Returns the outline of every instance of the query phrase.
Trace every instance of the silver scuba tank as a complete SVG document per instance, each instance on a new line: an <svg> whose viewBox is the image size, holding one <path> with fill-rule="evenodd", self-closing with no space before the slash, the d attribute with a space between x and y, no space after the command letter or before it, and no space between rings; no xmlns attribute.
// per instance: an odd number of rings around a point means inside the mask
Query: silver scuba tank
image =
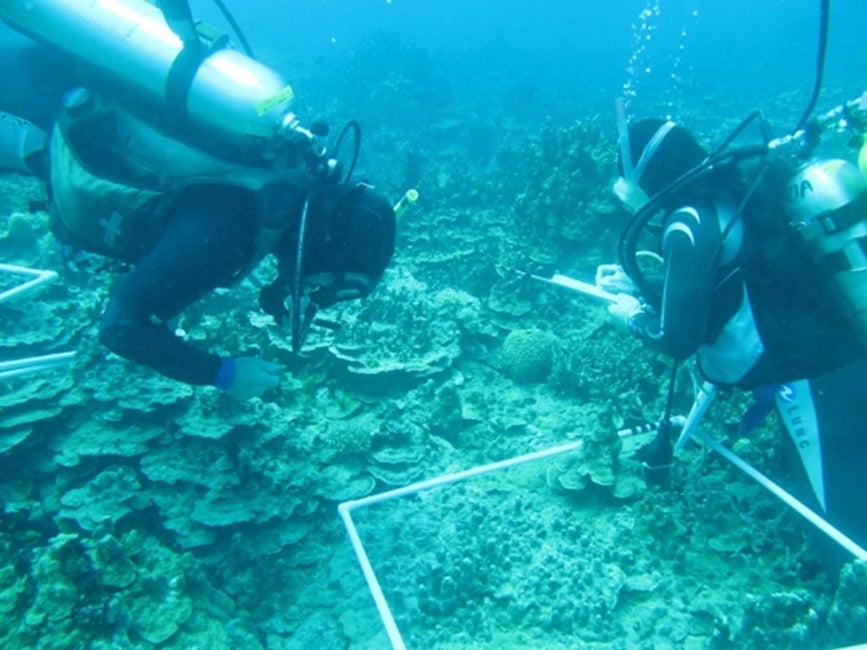
<svg viewBox="0 0 867 650"><path fill-rule="evenodd" d="M246 151L274 145L274 139L299 130L298 122L291 110L293 90L274 70L233 49L200 50L194 54L168 26L159 8L143 0L1 0L0 19L16 30L38 41L59 49L100 71L151 102L171 120L191 126L200 133Z"/></svg>
<svg viewBox="0 0 867 650"><path fill-rule="evenodd" d="M840 159L828 159L809 162L798 169L788 183L787 210L790 223L796 229L815 259L822 267L830 282L830 289L834 291L863 345L867 350L867 252L867 181L854 163Z"/></svg>

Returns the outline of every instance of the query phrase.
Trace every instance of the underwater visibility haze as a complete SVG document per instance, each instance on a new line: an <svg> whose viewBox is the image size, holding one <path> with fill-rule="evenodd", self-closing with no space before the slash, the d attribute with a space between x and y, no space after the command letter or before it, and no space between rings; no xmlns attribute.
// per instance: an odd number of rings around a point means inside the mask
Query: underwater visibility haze
<svg viewBox="0 0 867 650"><path fill-rule="evenodd" d="M359 120L362 136L356 173L395 202L412 188L420 199L399 216L394 258L371 296L323 310L301 353L293 352L289 334L259 308L259 288L271 281L275 265L268 259L247 280L205 296L173 323L181 336L223 353L247 352L280 365L280 385L245 403L211 387L190 387L109 353L98 341L99 317L125 269L89 255L69 266L50 230L45 190L33 177L0 173L0 264L57 271L59 277L35 291L0 302L1 362L74 351L74 359L22 376L0 374L0 639L3 648L72 649L383 650L398 647L384 625L338 511L339 504L522 455L576 442L573 450L353 509L352 519L405 647L413 650L504 649L830 649L867 642L867 562L848 555L752 479L698 441L688 441L665 486L649 485L636 453L649 434L617 435L664 416L671 365L610 323L604 304L522 273L558 273L591 282L597 265L616 262L618 240L630 217L610 190L618 174L616 99L625 99L629 118L664 117L684 123L712 150L753 110L761 110L777 137L791 132L808 103L816 81L821 2L810 0L543 0L247 0L229 5L257 59L291 83L300 122L327 121L332 142L346 121ZM831 0L823 81L814 112L818 115L867 92L867 12L863 0ZM799 492L779 420L772 412L746 437L737 434L750 394L723 390L701 424L704 431L785 488ZM192 15L237 38L215 1L189 2ZM695 388L685 364L672 397L673 414L688 414ZM29 40L0 22L0 52L5 56ZM850 154L848 134L830 134L827 147ZM30 278L7 269L0 292Z"/></svg>

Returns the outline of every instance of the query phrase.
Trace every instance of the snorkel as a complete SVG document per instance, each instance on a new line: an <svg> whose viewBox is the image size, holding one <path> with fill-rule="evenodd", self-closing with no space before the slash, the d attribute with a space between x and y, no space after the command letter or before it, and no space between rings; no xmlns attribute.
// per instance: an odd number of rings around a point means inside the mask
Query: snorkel
<svg viewBox="0 0 867 650"><path fill-rule="evenodd" d="M826 114L810 119L821 88L827 40L829 0L820 0L820 27L816 77L812 94L801 119L789 134L774 139L770 138L760 112L755 110L741 122L706 159L674 180L651 197L633 213L618 242L618 258L622 267L651 305L658 307L660 297L648 281L637 260L638 240L650 221L663 210L665 201L673 194L684 190L723 168L739 164L747 159L762 158L758 173L741 201L736 215L730 221L722 235L724 239L739 217L774 157L784 153L795 160L806 158L818 142L818 135L825 129L856 125L867 111L867 93L830 110ZM625 147L628 155L628 134L624 138L623 131L626 123L625 104L621 99L618 103L618 132L625 176L614 187L628 187L631 158L623 153ZM728 149L732 143L750 123L759 118L763 143ZM640 179L644 154L631 172L634 179ZM628 203L618 194L630 209L635 203ZM644 153L651 148L649 141Z"/></svg>
<svg viewBox="0 0 867 650"><path fill-rule="evenodd" d="M618 138L621 160L624 174L615 183L613 187L614 192L618 198L631 212L635 212L648 202L648 196L639 183L649 162L654 156L660 145L676 124L671 121L666 121L653 135L645 146L637 163L633 167L629 137L628 121L625 99L621 98L616 101L618 128Z"/></svg>
<svg viewBox="0 0 867 650"><path fill-rule="evenodd" d="M631 189L635 184L635 177L630 152L628 121L625 98L618 98L616 101L616 112L618 132L618 141L620 156L623 167L623 176L616 181L613 187L614 193L622 202L627 203L627 198Z"/></svg>
<svg viewBox="0 0 867 650"><path fill-rule="evenodd" d="M631 156L628 123L625 98L619 98L616 102L616 107L618 130L618 141L623 170L623 176L617 179L613 187L613 191L620 201L632 212L636 211L647 202L648 197L638 184L644 167L639 163L640 169L636 169L633 165Z"/></svg>

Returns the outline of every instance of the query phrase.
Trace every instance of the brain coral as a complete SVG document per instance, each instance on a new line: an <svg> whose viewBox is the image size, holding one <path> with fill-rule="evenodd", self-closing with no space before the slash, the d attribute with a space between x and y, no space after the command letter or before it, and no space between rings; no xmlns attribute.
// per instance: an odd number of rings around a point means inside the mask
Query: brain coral
<svg viewBox="0 0 867 650"><path fill-rule="evenodd" d="M508 377L519 383L530 383L545 380L551 370L554 358L554 338L548 333L536 328L514 330L507 336L502 345L500 353L501 368Z"/></svg>

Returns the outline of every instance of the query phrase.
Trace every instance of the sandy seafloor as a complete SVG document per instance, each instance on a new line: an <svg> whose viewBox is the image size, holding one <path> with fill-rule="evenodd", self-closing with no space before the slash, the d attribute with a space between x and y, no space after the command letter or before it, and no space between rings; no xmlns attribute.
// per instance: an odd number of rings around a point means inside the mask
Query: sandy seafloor
<svg viewBox="0 0 867 650"><path fill-rule="evenodd" d="M611 325L596 302L519 277L509 269L555 268L587 280L598 263L613 261L617 235L627 218L610 195L616 135L611 116L591 112L563 121L453 107L433 109L431 96L406 90L430 82L425 58L409 47L393 68L394 41L385 56L371 44L343 72L381 70L364 88L365 143L359 172L395 199L412 184L423 197L400 221L395 260L371 299L329 311L340 330L316 329L301 359L290 352L287 337L256 308L256 287L249 281L210 296L182 316L184 335L224 354L258 354L286 366L280 387L244 405L212 389L183 387L107 353L95 340L98 317L121 270L96 258L79 259L77 270L64 267L44 213L29 203L44 196L36 182L12 175L0 176L0 262L59 270L60 280L32 295L0 304L1 361L75 349L73 365L0 382L0 642L4 648L151 648L377 650L391 647L339 517L337 503L581 439L578 451L355 510L353 517L408 649L834 648L867 641L867 564L841 562L799 517L729 464L693 441L678 459L668 487L648 487L633 453L648 437L617 438L619 428L659 420L670 368ZM703 427L780 484L797 489L774 415L746 439L736 439L738 420L749 398L735 391L719 397ZM693 108L688 118L711 129L705 137L717 140L738 121L722 99ZM765 108L790 121L803 98L775 94ZM679 375L674 411L686 413L693 382L686 368ZM337 123L352 110L351 96L324 110ZM830 98L847 98L856 88L830 87Z"/></svg>

